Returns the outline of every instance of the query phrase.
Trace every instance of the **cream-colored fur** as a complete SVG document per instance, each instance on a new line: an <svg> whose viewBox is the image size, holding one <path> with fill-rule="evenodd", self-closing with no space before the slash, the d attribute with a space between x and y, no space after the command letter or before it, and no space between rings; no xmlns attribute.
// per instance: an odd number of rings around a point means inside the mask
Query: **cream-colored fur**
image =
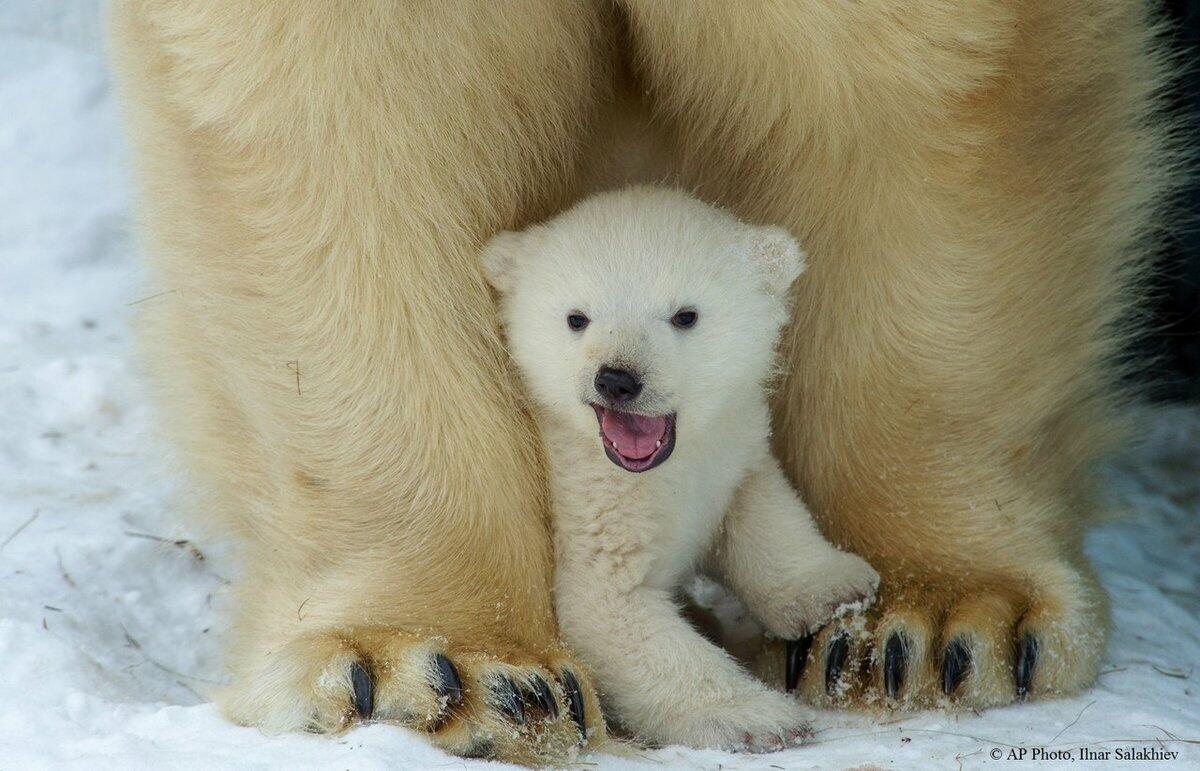
<svg viewBox="0 0 1200 771"><path fill-rule="evenodd" d="M971 708L1015 699L1014 648L1028 633L1041 642L1027 691L1032 697L1079 690L1094 680L1105 635L1104 597L1080 552L1081 525L1093 506L1088 468L1120 435L1111 359L1123 342L1116 325L1130 307L1154 216L1172 177L1164 131L1152 112L1164 73L1144 0L695 1L684 14L672 0L625 0L609 5L549 0L467 4L378 0L246 4L240 0L114 0L114 59L125 98L148 255L162 296L143 304L149 354L162 386L164 417L209 498L214 527L239 540L244 561L223 708L241 722L341 729L351 712L343 676L313 679L347 649L383 670L407 659L391 641L442 646L460 666L469 707L436 724L435 739L452 750L530 761L564 760L575 740L562 720L505 732L482 686L490 665L555 671L564 661L556 643L542 457L507 369L476 249L495 232L542 219L578 197L585 156L606 135L617 72L624 72L678 159L682 183L752 222L784 224L801 238L811 259L782 348L791 373L772 401L777 454L829 538L867 557L882 573L881 595L829 689L829 632L817 636L801 688L820 703L883 703L882 666L856 666L903 629L908 667L891 704L920 705L947 698ZM939 676L956 637L966 643L973 665L945 698Z"/></svg>
<svg viewBox="0 0 1200 771"><path fill-rule="evenodd" d="M468 12L430 2L417 14L388 3L199 2L117 2L112 7L116 60L124 91L154 280L171 293L142 305L149 360L163 389L167 421L207 494L214 527L240 539L243 567L227 654L231 685L216 696L231 719L275 730L342 730L354 720L348 661L363 661L374 677L374 718L424 728L449 751L533 762L567 758L579 739L556 676L570 668L582 684L592 739L603 737L603 724L585 673L558 646L551 599L552 553L545 506L543 463L505 367L492 300L477 264L477 246L497 229L545 214L562 203L578 145L606 82L601 20L592 9L554 2L480 5ZM516 667L519 681L539 674L555 687L559 717L549 722L531 714L519 732L497 709L498 674ZM463 701L427 715L386 705L429 700L435 648L453 660L463 683ZM420 677L388 677L411 669L409 645L428 651Z"/></svg>
<svg viewBox="0 0 1200 771"><path fill-rule="evenodd" d="M750 227L678 190L633 188L590 197L549 222L521 233L501 232L482 250L486 272L503 295L502 312L510 346L535 402L549 466L556 551L556 608L563 637L593 671L607 715L644 742L762 751L781 748L805 735L804 714L796 701L766 687L680 617L678 591L707 562L731 586L768 630L784 639L796 639L822 626L845 603L869 604L879 577L864 561L825 542L769 451L769 411L764 390L779 329L787 319L786 291L802 267L802 255L791 236L779 228ZM673 416L670 454L662 464L635 474L606 457L593 406L614 404L594 385L599 371L618 367L637 375L641 391L635 398L614 405L623 413ZM676 329L669 319L681 308L699 315L693 328ZM586 328L572 331L566 321L573 312L589 318Z"/></svg>
<svg viewBox="0 0 1200 771"><path fill-rule="evenodd" d="M630 39L650 111L677 138L685 184L744 217L791 227L810 253L810 272L799 286L783 353L794 365L775 401L775 442L785 467L833 541L863 555L883 574L882 596L868 616L828 627L815 639L801 689L813 702L918 706L950 701L970 707L1080 690L1095 678L1106 637L1106 599L1081 552L1082 527L1095 505L1089 469L1122 435L1111 358L1118 354L1154 208L1171 179L1162 126L1149 122L1162 75L1144 4L1127 2L843 3L699 3L680 15L669 2L630 1ZM971 663L957 683L942 680L950 646L963 641ZM887 644L895 635L905 663L896 688L885 687ZM826 661L834 639L846 632L853 638L840 668ZM1036 644L1028 682L1019 683L1020 651Z"/></svg>

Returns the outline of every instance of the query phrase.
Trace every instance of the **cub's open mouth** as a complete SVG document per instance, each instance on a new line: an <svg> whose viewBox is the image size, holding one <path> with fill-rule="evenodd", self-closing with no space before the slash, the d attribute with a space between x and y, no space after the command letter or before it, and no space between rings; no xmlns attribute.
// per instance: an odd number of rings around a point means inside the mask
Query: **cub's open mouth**
<svg viewBox="0 0 1200 771"><path fill-rule="evenodd" d="M654 468L669 458L673 450L675 442L675 415L645 416L611 409L592 403L600 426L600 435L605 452L609 459L625 470L637 473Z"/></svg>

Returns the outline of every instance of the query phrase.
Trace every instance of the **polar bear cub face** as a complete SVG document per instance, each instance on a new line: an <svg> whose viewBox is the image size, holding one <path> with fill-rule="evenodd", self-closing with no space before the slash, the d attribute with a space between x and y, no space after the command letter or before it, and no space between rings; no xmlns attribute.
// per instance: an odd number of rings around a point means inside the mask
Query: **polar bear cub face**
<svg viewBox="0 0 1200 771"><path fill-rule="evenodd" d="M502 296L502 314L512 355L533 398L545 416L578 429L581 437L594 437L598 421L601 445L610 460L629 472L648 471L667 460L678 443L701 440L717 421L749 399L761 404L764 381L770 376L777 333L788 318L786 297L789 286L803 268L803 255L792 237L782 228L751 226L678 190L639 187L591 196L550 221L519 232L502 232L482 250L485 275Z"/></svg>

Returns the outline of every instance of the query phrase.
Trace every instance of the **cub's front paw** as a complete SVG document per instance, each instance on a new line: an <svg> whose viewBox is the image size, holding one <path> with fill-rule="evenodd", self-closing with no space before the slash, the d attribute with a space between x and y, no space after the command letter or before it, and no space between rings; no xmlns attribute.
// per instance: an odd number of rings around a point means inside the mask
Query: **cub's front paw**
<svg viewBox="0 0 1200 771"><path fill-rule="evenodd" d="M689 704L686 698L679 699L680 713L665 718L652 737L641 737L663 745L677 744L704 749L718 749L731 752L769 753L801 745L814 735L804 710L796 700L762 687L740 697L735 697L720 705Z"/></svg>
<svg viewBox="0 0 1200 771"><path fill-rule="evenodd" d="M879 582L879 575L866 561L854 554L830 549L828 556L818 561L809 562L770 597L753 604L751 610L761 624L775 637L792 640L804 637L825 625L837 615L865 610L873 602Z"/></svg>

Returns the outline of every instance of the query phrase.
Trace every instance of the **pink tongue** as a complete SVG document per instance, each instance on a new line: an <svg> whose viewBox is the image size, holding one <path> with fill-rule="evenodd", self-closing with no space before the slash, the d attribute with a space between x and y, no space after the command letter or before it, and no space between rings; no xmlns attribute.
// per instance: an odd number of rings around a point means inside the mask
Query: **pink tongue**
<svg viewBox="0 0 1200 771"><path fill-rule="evenodd" d="M605 409L601 421L601 430L605 438L617 447L617 451L626 458L642 459L650 456L656 448L656 443L662 438L666 428L666 417L662 416L649 417Z"/></svg>

